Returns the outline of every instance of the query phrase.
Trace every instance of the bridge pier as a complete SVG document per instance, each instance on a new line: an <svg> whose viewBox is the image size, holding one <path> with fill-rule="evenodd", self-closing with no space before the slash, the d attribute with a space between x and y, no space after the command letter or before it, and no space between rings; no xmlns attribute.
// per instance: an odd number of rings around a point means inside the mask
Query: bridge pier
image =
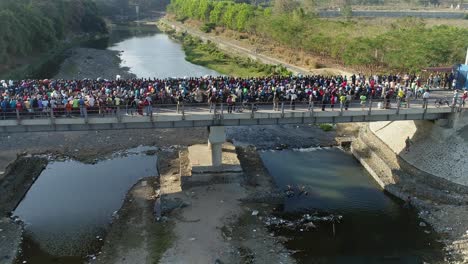
<svg viewBox="0 0 468 264"><path fill-rule="evenodd" d="M209 128L210 133L209 131L208 146L210 150L211 148L211 162L213 167L218 167L222 165L222 146L223 144L226 140L225 131L225 127L223 126L213 126Z"/></svg>

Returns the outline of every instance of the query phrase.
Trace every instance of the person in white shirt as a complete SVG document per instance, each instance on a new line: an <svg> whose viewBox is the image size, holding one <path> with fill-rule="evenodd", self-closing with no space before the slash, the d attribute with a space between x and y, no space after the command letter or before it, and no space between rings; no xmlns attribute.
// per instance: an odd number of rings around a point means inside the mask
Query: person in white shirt
<svg viewBox="0 0 468 264"><path fill-rule="evenodd" d="M426 108L427 106L428 100L430 96L429 92L428 91L427 89L423 94L423 108Z"/></svg>

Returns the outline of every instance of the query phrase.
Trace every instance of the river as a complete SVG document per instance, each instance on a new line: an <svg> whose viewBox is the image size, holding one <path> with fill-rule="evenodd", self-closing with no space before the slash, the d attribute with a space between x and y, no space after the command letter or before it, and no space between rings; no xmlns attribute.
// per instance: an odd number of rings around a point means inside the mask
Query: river
<svg viewBox="0 0 468 264"><path fill-rule="evenodd" d="M288 184L306 186L309 196L287 198L280 214L291 219L305 212L319 211L343 215L343 221L337 225L334 236L330 226L323 226L312 232L279 231L282 235L294 238L285 245L290 249L301 251L296 256L301 263L313 263L319 260L336 263L380 263L384 260L390 263L415 263L423 257L439 258L438 244L434 242L433 231L419 226L419 221L415 212L402 208L401 202L384 193L351 155L337 149L311 149L299 151L262 152L263 161L278 185L283 187ZM114 212L120 208L126 193L140 178L157 174L155 156L146 155L143 148L115 155L92 164L84 164L71 160L51 162L33 185L13 214L25 222L25 233L22 254L17 261L31 263L81 263L86 254L96 253ZM89 47L122 51L122 64L139 77L173 77L219 75L214 71L185 61L185 55L180 45L153 27L116 28L108 38L90 42L83 45Z"/></svg>
<svg viewBox="0 0 468 264"><path fill-rule="evenodd" d="M294 256L302 263L422 263L429 260L443 260L442 245L436 242L436 238L430 227L421 227L419 218L416 212L403 206L402 202L385 193L352 155L337 148L312 148L293 151L289 150L281 151L265 151L261 153L262 160L279 188L285 189L287 185L296 186L304 186L309 195L295 195L285 199L283 207L277 215L289 219L296 219L306 213L334 214L343 216L342 220L335 225L335 233L332 225L320 223L316 229L309 231L302 231L280 230L278 234L292 239L285 244L289 249L299 252Z"/></svg>
<svg viewBox="0 0 468 264"><path fill-rule="evenodd" d="M74 160L52 161L41 174L26 195L14 212L14 215L23 221L25 226L24 241L22 247L22 253L19 257L18 262L26 261L30 263L82 263L85 255L95 253L102 244L103 238L115 211L119 210L129 189L141 178L157 175L156 155L147 155L148 151L154 151L155 148L141 147L118 153L92 164L84 164Z"/></svg>
<svg viewBox="0 0 468 264"><path fill-rule="evenodd" d="M114 50L115 51L121 51L121 66L129 68L129 72L134 74L139 78L168 78L175 77L179 78L188 77L198 77L208 75L219 76L218 72L189 62L185 60L185 54L182 48L181 44L172 39L167 35L158 30L155 25L141 25L137 26L125 27L119 26L115 27L108 38L101 39L87 42L82 46L93 48Z"/></svg>

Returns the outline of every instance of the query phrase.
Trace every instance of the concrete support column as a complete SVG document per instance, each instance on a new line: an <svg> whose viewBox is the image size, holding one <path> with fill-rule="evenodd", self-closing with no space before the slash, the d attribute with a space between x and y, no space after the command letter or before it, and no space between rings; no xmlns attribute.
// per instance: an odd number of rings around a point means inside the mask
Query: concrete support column
<svg viewBox="0 0 468 264"><path fill-rule="evenodd" d="M226 139L225 132L225 127L223 126L211 126L210 129L209 137L208 141L208 145L211 149L212 165L213 166L217 167L222 165L222 146Z"/></svg>

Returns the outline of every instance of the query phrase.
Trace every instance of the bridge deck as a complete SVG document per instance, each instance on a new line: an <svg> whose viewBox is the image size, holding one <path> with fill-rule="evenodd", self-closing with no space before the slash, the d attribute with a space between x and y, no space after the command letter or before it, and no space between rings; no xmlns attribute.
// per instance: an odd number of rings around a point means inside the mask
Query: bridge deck
<svg viewBox="0 0 468 264"><path fill-rule="evenodd" d="M72 117L67 117L61 112L56 109L31 113L24 112L20 113L12 113L8 116L4 115L0 123L0 132L8 133L16 132L55 131L123 129L148 128L169 128L192 127L257 125L333 123L409 120L428 120L445 119L448 115L458 109L447 106L436 107L433 101L428 103L424 108L421 101L414 101L410 108L396 107L394 102L392 109L381 109L377 107L378 102L367 103L364 108L358 103L352 103L347 110L337 105L333 111L328 104L323 112L320 104L313 107L307 104L299 104L292 108L290 104L281 104L278 111L273 111L273 104L256 104L253 112L251 104L241 112L227 113L227 105L217 105L216 110L209 112L210 108L207 104L185 105L179 109L178 114L176 105L162 105L154 106L150 115L144 113L146 109L142 109L139 113L123 107L106 108L106 114L100 114L88 109L86 118L80 117L79 110L74 112Z"/></svg>

